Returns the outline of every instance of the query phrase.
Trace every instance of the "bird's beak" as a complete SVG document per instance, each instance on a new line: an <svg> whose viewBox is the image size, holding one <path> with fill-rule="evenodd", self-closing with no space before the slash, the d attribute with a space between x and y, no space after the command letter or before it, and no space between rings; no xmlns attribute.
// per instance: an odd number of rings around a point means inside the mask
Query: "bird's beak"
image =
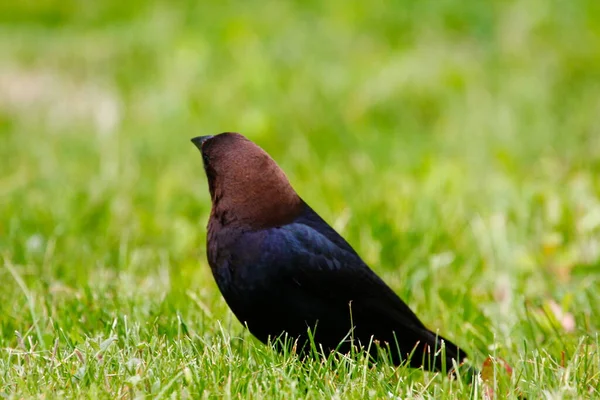
<svg viewBox="0 0 600 400"><path fill-rule="evenodd" d="M208 135L206 136L199 136L191 139L191 141L201 152L203 143L210 139L214 137L213 135Z"/></svg>

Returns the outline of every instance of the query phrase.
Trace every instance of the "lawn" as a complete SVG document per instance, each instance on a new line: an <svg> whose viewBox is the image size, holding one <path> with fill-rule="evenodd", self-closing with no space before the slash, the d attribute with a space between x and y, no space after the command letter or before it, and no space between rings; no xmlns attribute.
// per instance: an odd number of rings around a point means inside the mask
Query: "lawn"
<svg viewBox="0 0 600 400"><path fill-rule="evenodd" d="M480 398L492 386L498 398L514 398L518 390L529 398L600 398L600 3L596 0L562 1L510 1L366 2L355 0L313 1L177 2L43 0L0 3L0 398L423 398L446 399ZM500 374L485 385L479 378L467 382L381 363L372 368L361 355L300 361L292 354L279 354L253 339L231 314L217 289L206 261L205 243L210 201L200 155L188 139L224 131L240 131L268 151L286 172L299 194L349 241L370 266L415 310L425 323L470 351L472 364L480 366L488 356L502 357L515 369L511 378Z"/></svg>

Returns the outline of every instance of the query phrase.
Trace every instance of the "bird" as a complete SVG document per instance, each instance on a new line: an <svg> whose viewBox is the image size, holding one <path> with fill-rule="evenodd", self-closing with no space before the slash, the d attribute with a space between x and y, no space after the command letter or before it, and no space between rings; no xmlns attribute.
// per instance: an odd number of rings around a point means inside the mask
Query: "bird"
<svg viewBox="0 0 600 400"><path fill-rule="evenodd" d="M432 371L451 372L467 358L467 353L450 341L427 328L403 300L366 264L350 244L308 205L296 192L284 172L263 149L239 133L225 132L220 134L195 137L191 140L201 153L212 205L207 228L207 259L215 281L225 301L238 320L261 342L275 344L280 351L291 342L299 355L313 354L350 353L353 349L364 350L371 360L379 360L383 356L395 364Z"/></svg>

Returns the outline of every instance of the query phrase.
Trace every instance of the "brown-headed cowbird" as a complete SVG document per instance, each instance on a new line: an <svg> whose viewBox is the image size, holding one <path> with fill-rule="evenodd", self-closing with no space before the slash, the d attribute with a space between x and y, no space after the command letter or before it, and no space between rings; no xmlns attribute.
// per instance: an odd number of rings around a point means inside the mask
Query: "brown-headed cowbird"
<svg viewBox="0 0 600 400"><path fill-rule="evenodd" d="M366 348L374 358L385 353L396 365L407 361L411 367L423 367L428 370L450 370L467 355L451 342L427 329L413 312L365 263L347 242L298 196L284 173L267 153L239 133L223 133L218 135L197 137L191 140L201 152L212 202L212 208L208 225L207 250L208 261L217 284L225 300L238 319L263 343L285 336L294 340L300 353L311 352L311 342L321 351L346 353L354 346Z"/></svg>

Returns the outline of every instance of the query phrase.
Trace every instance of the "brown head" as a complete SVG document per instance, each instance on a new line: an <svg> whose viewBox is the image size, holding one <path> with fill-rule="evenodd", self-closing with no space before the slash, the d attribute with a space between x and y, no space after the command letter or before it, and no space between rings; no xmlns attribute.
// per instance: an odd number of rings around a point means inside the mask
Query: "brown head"
<svg viewBox="0 0 600 400"><path fill-rule="evenodd" d="M238 133L225 132L218 135L197 137L191 140L201 152L208 181L212 204L211 218L217 218L222 226L232 224L253 229L264 228L282 225L291 221L301 212L303 203L290 184L285 174L270 156L258 146Z"/></svg>

